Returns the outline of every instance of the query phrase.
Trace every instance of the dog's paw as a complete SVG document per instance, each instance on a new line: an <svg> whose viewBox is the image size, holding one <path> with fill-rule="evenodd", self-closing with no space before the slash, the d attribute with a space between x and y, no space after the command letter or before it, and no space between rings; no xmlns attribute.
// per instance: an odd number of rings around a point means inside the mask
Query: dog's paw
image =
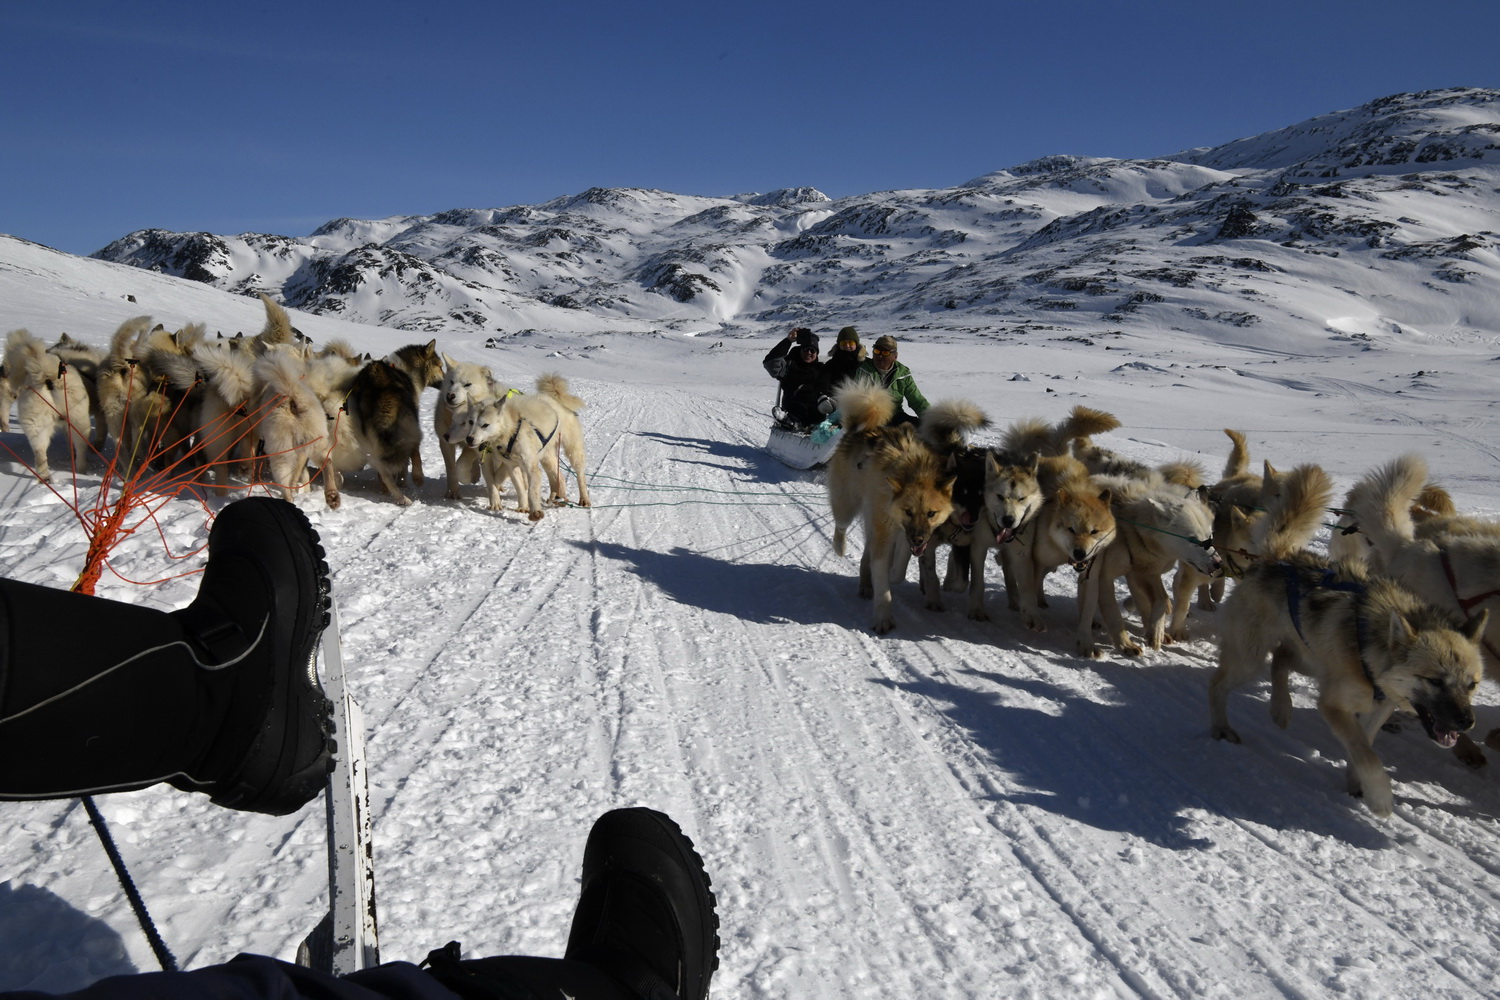
<svg viewBox="0 0 1500 1000"><path fill-rule="evenodd" d="M970 620L983 622L991 620L991 616L982 608L969 610L967 616Z"/></svg>
<svg viewBox="0 0 1500 1000"><path fill-rule="evenodd" d="M542 520L544 516L543 512L539 510L528 512L528 520L534 522Z"/></svg>
<svg viewBox="0 0 1500 1000"><path fill-rule="evenodd" d="M1032 631L1040 633L1046 631L1046 625L1039 617L1034 614L1027 612L1023 612L1023 626Z"/></svg>
<svg viewBox="0 0 1500 1000"><path fill-rule="evenodd" d="M457 500L461 499L460 493L458 489L454 488L445 491L444 495L444 499L449 500Z"/></svg>
<svg viewBox="0 0 1500 1000"><path fill-rule="evenodd" d="M893 616L877 617L872 623L872 630L878 635L885 635L892 631L896 626L895 620Z"/></svg>
<svg viewBox="0 0 1500 1000"><path fill-rule="evenodd" d="M1235 730L1227 725L1223 726L1215 726L1210 733L1213 739L1236 744L1242 743L1241 738Z"/></svg>

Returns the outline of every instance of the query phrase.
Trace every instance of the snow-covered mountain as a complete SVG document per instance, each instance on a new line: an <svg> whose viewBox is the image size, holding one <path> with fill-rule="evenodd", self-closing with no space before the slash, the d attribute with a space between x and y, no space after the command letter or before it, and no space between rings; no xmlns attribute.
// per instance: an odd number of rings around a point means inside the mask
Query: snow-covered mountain
<svg viewBox="0 0 1500 1000"><path fill-rule="evenodd" d="M913 329L1007 332L1074 327L1070 313L1115 325L1192 326L1208 320L1236 342L1274 341L1281 330L1313 323L1344 335L1376 336L1398 330L1437 335L1500 326L1500 306L1488 291L1500 275L1494 219L1500 216L1500 91L1458 88L1388 97L1251 138L1145 161L1054 155L941 189L884 192L833 200L811 187L714 199L641 189L593 189L539 205L329 222L307 237L136 231L94 255L248 294L267 292L300 310L413 331L511 334L531 328L561 331L658 328L728 333L794 321L822 327L873 321ZM1328 305L1324 316L1294 315L1277 289L1311 291ZM1375 310L1352 306L1353 298L1387 303Z"/></svg>

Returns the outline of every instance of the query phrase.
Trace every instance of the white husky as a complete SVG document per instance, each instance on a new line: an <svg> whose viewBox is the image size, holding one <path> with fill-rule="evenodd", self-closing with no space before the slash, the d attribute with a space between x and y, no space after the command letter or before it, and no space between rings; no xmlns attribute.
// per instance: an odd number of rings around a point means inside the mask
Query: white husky
<svg viewBox="0 0 1500 1000"><path fill-rule="evenodd" d="M34 471L41 482L51 482L48 449L57 430L67 428L71 458L76 469L86 461L90 423L88 394L82 376L26 330L14 330L8 336L5 354L6 376L16 397L19 426L34 451Z"/></svg>
<svg viewBox="0 0 1500 1000"><path fill-rule="evenodd" d="M567 382L555 373L539 376L535 395L498 386L496 399L471 409L464 443L478 452L489 491L490 509L500 510L500 485L508 476L517 484L519 509L526 511L532 521L542 518L541 471L546 473L554 503L567 501L560 469L560 454L565 454L574 469L579 484L579 505L589 505L582 434L576 411L584 406L583 401L567 392Z"/></svg>

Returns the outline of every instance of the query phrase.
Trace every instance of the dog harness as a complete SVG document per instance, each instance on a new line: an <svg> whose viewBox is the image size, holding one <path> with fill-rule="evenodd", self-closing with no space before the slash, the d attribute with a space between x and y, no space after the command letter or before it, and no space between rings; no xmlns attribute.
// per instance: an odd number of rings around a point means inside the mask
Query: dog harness
<svg viewBox="0 0 1500 1000"><path fill-rule="evenodd" d="M1366 588L1362 583L1337 579L1337 572L1329 567L1311 589L1324 589L1353 593L1356 598L1355 616L1356 626L1356 641L1362 671L1373 688L1373 697L1376 702L1385 701L1386 695L1373 676L1363 653L1367 633L1366 624L1362 614L1362 606ZM1301 626L1300 603L1303 594L1303 590L1297 567L1291 563L1281 562L1281 566L1284 575L1289 614L1294 628L1304 645L1308 645Z"/></svg>

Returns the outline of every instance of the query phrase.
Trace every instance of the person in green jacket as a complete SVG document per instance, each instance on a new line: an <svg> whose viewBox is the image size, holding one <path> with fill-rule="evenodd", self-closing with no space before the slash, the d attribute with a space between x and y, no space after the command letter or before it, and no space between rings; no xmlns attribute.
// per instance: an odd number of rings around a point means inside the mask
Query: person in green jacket
<svg viewBox="0 0 1500 1000"><path fill-rule="evenodd" d="M917 423L921 415L930 405L919 389L909 368L897 360L897 343L894 337L885 334L876 340L871 357L863 361L855 371L855 377L877 381L890 393L896 405L896 412L890 423ZM902 407L904 401L916 414L908 414Z"/></svg>

